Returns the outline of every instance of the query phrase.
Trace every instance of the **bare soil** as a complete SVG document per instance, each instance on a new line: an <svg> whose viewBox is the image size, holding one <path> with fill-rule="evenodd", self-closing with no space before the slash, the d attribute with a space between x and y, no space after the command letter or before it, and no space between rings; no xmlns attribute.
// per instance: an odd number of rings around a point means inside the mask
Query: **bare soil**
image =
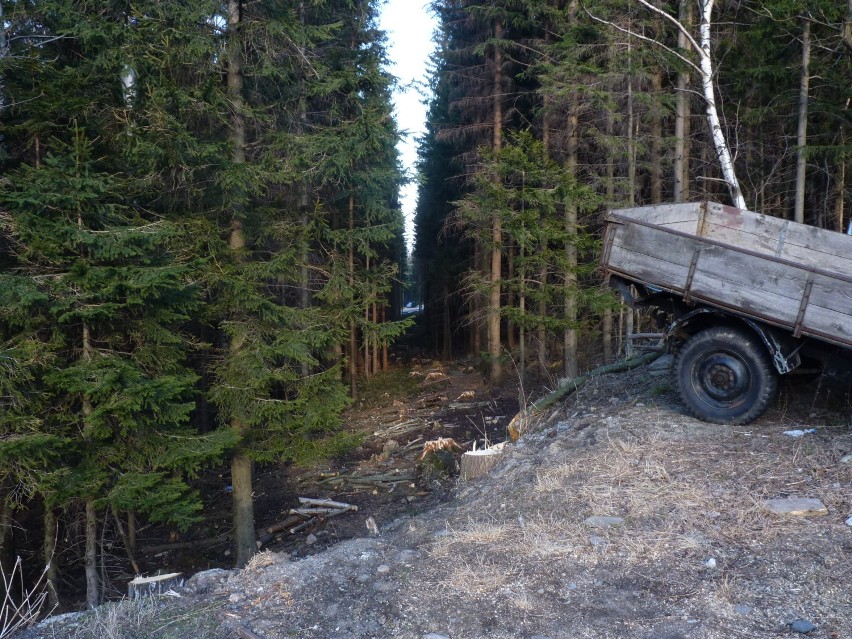
<svg viewBox="0 0 852 639"><path fill-rule="evenodd" d="M698 639L794 637L797 619L815 626L806 636L822 639L852 638L852 533L852 429L847 389L822 383L787 385L769 412L748 427L710 425L691 418L680 405L671 375L655 376L646 368L593 380L535 423L488 476L460 484L444 466L416 461L426 440L449 436L468 447L474 439L498 441L517 409L516 388L492 394L469 366L420 362L416 371L400 371L386 380L388 397L380 392L350 412L351 427L367 434L356 457L333 466L296 472L284 467L267 470L259 497L267 521L275 521L297 496L330 497L359 505L358 513L336 517L310 533L282 534L243 571L216 570L199 573L168 598L105 605L96 611L58 619L23 634L26 638L155 637L362 639L593 638ZM780 516L767 511L765 500L781 497L812 497L824 502L828 514L812 517ZM357 484L345 478L411 476L411 481ZM813 429L802 437L785 436L784 431ZM368 533L366 518L374 519L379 534ZM411 385L399 394L400 375Z"/></svg>

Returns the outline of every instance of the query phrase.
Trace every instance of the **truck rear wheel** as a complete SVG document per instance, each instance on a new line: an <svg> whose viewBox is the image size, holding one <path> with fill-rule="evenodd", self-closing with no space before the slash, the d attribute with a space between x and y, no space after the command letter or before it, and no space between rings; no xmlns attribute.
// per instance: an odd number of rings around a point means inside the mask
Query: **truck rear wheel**
<svg viewBox="0 0 852 639"><path fill-rule="evenodd" d="M777 393L777 374L762 343L753 335L740 329L728 327L714 327L693 335L684 345L677 356L676 371L680 395L689 412L703 421L724 424L743 424L752 421L764 412Z"/></svg>

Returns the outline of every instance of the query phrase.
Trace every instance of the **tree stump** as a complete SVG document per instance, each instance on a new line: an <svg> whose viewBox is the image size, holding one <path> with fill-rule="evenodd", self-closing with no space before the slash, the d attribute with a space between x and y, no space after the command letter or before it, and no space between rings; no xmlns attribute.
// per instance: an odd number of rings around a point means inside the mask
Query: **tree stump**
<svg viewBox="0 0 852 639"><path fill-rule="evenodd" d="M463 481L469 481L487 473L498 464L504 455L505 442L488 448L466 452L462 455L460 467L460 479Z"/></svg>
<svg viewBox="0 0 852 639"><path fill-rule="evenodd" d="M140 598L147 595L155 595L164 594L174 587L179 587L183 585L184 581L181 573L168 573L170 574L159 575L148 577L137 577L128 583L128 597L132 600Z"/></svg>

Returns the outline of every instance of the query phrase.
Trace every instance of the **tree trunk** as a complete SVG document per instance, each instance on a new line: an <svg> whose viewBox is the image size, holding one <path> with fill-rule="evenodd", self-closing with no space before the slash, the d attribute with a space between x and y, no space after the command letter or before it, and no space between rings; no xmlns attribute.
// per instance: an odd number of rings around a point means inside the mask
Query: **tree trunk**
<svg viewBox="0 0 852 639"><path fill-rule="evenodd" d="M58 585L58 579L59 575L57 562L56 551L58 536L58 522L55 511L45 503L43 550L43 560L46 567L47 565L45 586L48 597L48 604L51 609L55 609L59 606Z"/></svg>
<svg viewBox="0 0 852 639"><path fill-rule="evenodd" d="M6 601L7 597L15 601L20 601L16 593L5 591L7 584L12 585L11 577L16 563L16 553L14 545L14 529L15 525L12 515L12 506L9 500L9 488L4 488L0 494L0 568L5 579L0 580L0 601ZM4 612L9 606L2 606Z"/></svg>
<svg viewBox="0 0 852 639"><path fill-rule="evenodd" d="M702 18L700 27L701 47L700 64L702 72L702 88L706 103L706 111L711 134L723 175L727 184L733 204L738 208L747 209L735 171L733 160L721 123L716 104L713 82L714 78L714 70L711 56L712 44L711 22L714 0L702 0Z"/></svg>
<svg viewBox="0 0 852 639"><path fill-rule="evenodd" d="M372 338L372 348L373 360L372 369L374 374L380 370L380 348L378 336L377 335ZM372 311L373 323L378 328L379 322L377 303L372 303Z"/></svg>
<svg viewBox="0 0 852 639"><path fill-rule="evenodd" d="M651 75L652 89L655 101L652 117L650 136L650 151L651 155L650 170L650 195L652 204L660 204L663 200L663 190L662 131L663 127L662 108L657 102L662 96L662 71L657 70Z"/></svg>
<svg viewBox="0 0 852 639"><path fill-rule="evenodd" d="M127 537L130 551L135 554L137 546L137 522L134 511L131 510L127 512Z"/></svg>
<svg viewBox="0 0 852 639"><path fill-rule="evenodd" d="M520 317L525 319L526 311L526 270L524 265L525 254L524 245L519 245L519 256L522 267L519 270L519 280L518 303ZM519 372L520 380L523 384L526 376L526 335L525 324L522 320L519 330Z"/></svg>
<svg viewBox="0 0 852 639"><path fill-rule="evenodd" d="M563 332L563 371L566 376L574 377L578 374L577 325L578 312L577 303L577 277L578 253L575 241L577 226L577 206L575 201L566 202L564 210L564 229L566 233L565 253L566 265L564 276L564 319L566 326ZM570 99L568 122L568 133L567 154L565 170L568 175L576 177L578 157L578 134L579 120L577 111L578 107L576 96L572 95Z"/></svg>
<svg viewBox="0 0 852 639"><path fill-rule="evenodd" d="M628 35L628 58L627 81L627 148L628 174L627 179L628 201L628 206L635 206L636 202L636 158L637 156L635 134L635 119L634 100L633 79L632 56L632 39Z"/></svg>
<svg viewBox="0 0 852 639"><path fill-rule="evenodd" d="M503 380L504 372L500 359L502 354L501 329L501 287L502 265L502 220L499 213L493 213L491 223L490 282L487 321L487 339L489 358L489 380L492 385L499 385ZM493 149L499 152L502 146L503 111L502 106L503 96L502 92L503 76L502 69L503 63L502 46L499 41L504 37L502 22L496 21L494 31L496 43L494 49L493 125Z"/></svg>
<svg viewBox="0 0 852 639"><path fill-rule="evenodd" d="M684 202L689 200L689 153L688 146L690 130L690 115L691 117L689 86L691 77L687 67L677 74L677 82L675 127L674 182L673 198L674 202ZM688 29L692 22L692 3L688 0L679 0L679 19L681 24ZM689 40L683 32L678 31L678 48L685 56L690 48Z"/></svg>
<svg viewBox="0 0 852 639"><path fill-rule="evenodd" d="M847 0L847 11L845 19L842 26L842 41L852 55L852 0Z"/></svg>
<svg viewBox="0 0 852 639"><path fill-rule="evenodd" d="M85 550L84 559L86 583L86 604L91 608L97 607L100 603L101 596L100 585L97 568L97 515L93 498L88 498L85 503Z"/></svg>
<svg viewBox="0 0 852 639"><path fill-rule="evenodd" d="M468 303L469 318L470 332L469 330L470 348L470 354L475 357L480 357L483 350L483 335L481 317L480 312L483 307L483 300L478 292L474 292L470 297ZM486 277L485 266L485 262L481 245L478 240L474 240L473 268L476 273L481 274L483 278Z"/></svg>
<svg viewBox="0 0 852 639"><path fill-rule="evenodd" d="M306 234L303 240L304 245L302 250L300 276L300 289L299 304L301 309L306 310L311 306L310 283L311 283L309 266L310 258L310 242ZM307 180L303 179L300 184L300 193L299 204L301 229L307 229L310 221L309 212L309 186ZM301 92L301 97L299 103L299 112L300 134L307 130L307 108L304 87ZM302 0L299 4L299 17L301 28L301 35L303 39L299 46L299 54L304 60L306 57L304 34L306 21L305 16L305 4ZM308 377L311 373L311 368L309 362L301 362L301 373L303 377ZM301 82L304 86L304 77Z"/></svg>
<svg viewBox="0 0 852 639"><path fill-rule="evenodd" d="M128 560L135 575L140 575L141 571L135 558L135 554L128 535L119 515L119 513L113 506L112 511L117 530L125 548Z"/></svg>
<svg viewBox="0 0 852 639"><path fill-rule="evenodd" d="M836 184L836 195L834 207L835 230L839 232L844 232L844 219L845 199L846 177L846 163L845 159L839 159L837 163L835 180ZM841 147L845 142L845 131L841 131Z"/></svg>
<svg viewBox="0 0 852 639"><path fill-rule="evenodd" d="M244 566L256 551L252 487L252 463L241 442L234 451L231 461L231 472L235 557L235 565L239 568ZM230 134L233 162L238 165L246 162L246 137L243 104L243 86L241 29L242 11L242 0L228 0L228 51L227 90L233 111L232 128ZM229 248L238 253L246 246L243 226L237 211L233 211L229 236ZM230 425L243 439L248 429L242 418L233 417ZM231 353L239 352L244 338L237 337L230 344Z"/></svg>
<svg viewBox="0 0 852 639"><path fill-rule="evenodd" d="M507 247L507 276L509 282L513 282L515 275L515 249L514 242L510 240ZM514 352L517 344L514 322L507 318L506 327L506 331L507 345L509 352ZM507 288L505 304L508 308L512 307L515 301L512 289ZM523 316L523 310L520 315Z"/></svg>
<svg viewBox="0 0 852 639"><path fill-rule="evenodd" d="M452 338L451 315L448 284L445 280L442 284L442 357L444 361L449 361L452 356Z"/></svg>
<svg viewBox="0 0 852 639"><path fill-rule="evenodd" d="M605 132L607 141L607 149L605 175L605 195L607 206L615 202L615 169L616 159L614 146L612 142L615 134L615 115L612 109L608 109L606 116ZM610 363L613 359L613 310L610 306L603 310L602 321L602 346L604 363ZM614 57L614 47L611 46L609 52L610 66ZM615 92L615 86L610 86L611 91Z"/></svg>
<svg viewBox="0 0 852 639"><path fill-rule="evenodd" d="M387 372L390 368L389 359L389 345L388 340L386 337L382 342L382 370ZM386 323L388 321L387 314L387 306L383 306L382 311L382 323Z"/></svg>
<svg viewBox="0 0 852 639"><path fill-rule="evenodd" d="M537 328L537 356L542 376L547 369L547 352L546 348L547 332L545 321L547 317L547 302L545 292L548 283L549 267L546 260L543 260L539 274L539 282L538 286L541 292L537 310L539 321ZM543 96L542 115L542 146L545 163L551 160L551 131L550 96L546 91ZM541 255L545 255L548 247L547 239L542 239L539 250ZM546 48L549 44L551 39L549 28L545 35Z"/></svg>
<svg viewBox="0 0 852 639"><path fill-rule="evenodd" d="M357 379L358 355L357 329L355 320L351 319L349 323L349 342L348 349L349 359L348 364L350 388L350 395L353 400L357 400L358 396ZM355 276L354 251L355 205L354 194L350 192L348 202L348 226L349 230L348 249L348 270L350 290L354 290Z"/></svg>
<svg viewBox="0 0 852 639"><path fill-rule="evenodd" d="M805 186L806 178L806 151L810 77L809 72L811 48L811 23L806 17L803 21L802 46L802 64L800 80L799 108L798 112L796 178L795 187L794 221L798 223L804 223Z"/></svg>

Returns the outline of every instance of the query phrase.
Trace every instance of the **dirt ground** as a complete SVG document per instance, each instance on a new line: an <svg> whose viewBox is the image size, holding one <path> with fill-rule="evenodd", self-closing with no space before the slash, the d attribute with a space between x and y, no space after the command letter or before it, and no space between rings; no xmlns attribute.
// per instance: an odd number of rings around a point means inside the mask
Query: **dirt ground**
<svg viewBox="0 0 852 639"><path fill-rule="evenodd" d="M384 381L387 387L354 408L350 423L367 434L358 454L342 464L293 474L290 468L271 469L259 496L265 526L283 516L293 496L330 497L358 505L359 511L336 517L310 533L278 533L244 571L214 569L198 573L166 597L102 606L98 611L62 617L26 632L23 637L113 638L388 639L769 638L805 635L819 639L852 639L852 451L852 426L846 388L817 383L787 385L768 414L749 426L716 426L689 418L678 400L671 375L643 369L596 379L542 416L519 441L508 446L499 465L487 476L461 483L443 467L416 462L425 441L447 436L464 446L499 441L518 405L515 388L492 394L482 384L480 375L464 363L443 366L424 360ZM767 510L767 499L811 497L824 503L826 513L813 516L777 515ZM271 493L278 480L287 499ZM784 431L816 429L794 438ZM367 517L375 522L374 534L368 532Z"/></svg>

